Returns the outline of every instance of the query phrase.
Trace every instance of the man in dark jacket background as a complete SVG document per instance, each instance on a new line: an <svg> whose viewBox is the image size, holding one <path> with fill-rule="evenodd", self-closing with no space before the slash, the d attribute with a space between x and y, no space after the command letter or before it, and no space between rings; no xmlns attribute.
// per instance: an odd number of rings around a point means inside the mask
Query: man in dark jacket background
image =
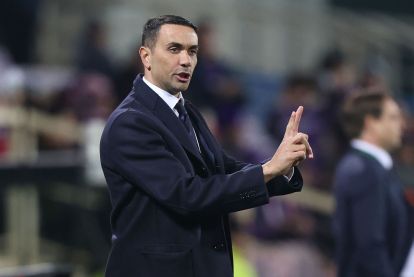
<svg viewBox="0 0 414 277"><path fill-rule="evenodd" d="M404 264L408 250L411 245L411 236L409 229L408 206L403 195L402 186L393 168L393 162L389 153L398 148L401 144L403 125L403 119L401 111L397 103L390 95L383 93L370 93L366 92L349 96L345 103L342 116L344 129L351 140L349 152L342 158L337 168L334 186L336 202L336 210L334 218L334 233L336 240L338 272L338 276L382 277L394 277L398 276Z"/></svg>

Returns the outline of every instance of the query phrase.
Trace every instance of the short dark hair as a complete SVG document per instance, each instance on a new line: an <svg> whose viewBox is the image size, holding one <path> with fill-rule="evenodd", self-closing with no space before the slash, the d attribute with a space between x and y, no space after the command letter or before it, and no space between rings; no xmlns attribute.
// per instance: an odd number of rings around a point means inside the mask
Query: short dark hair
<svg viewBox="0 0 414 277"><path fill-rule="evenodd" d="M163 15L153 18L149 19L145 24L143 28L141 43L141 46L145 46L152 49L155 45L159 30L160 30L161 26L167 24L171 24L187 26L191 28L197 33L198 27L192 23L188 20L182 17L174 15Z"/></svg>
<svg viewBox="0 0 414 277"><path fill-rule="evenodd" d="M341 122L343 129L348 137L351 139L359 137L363 131L364 123L366 116L371 116L375 118L380 118L383 112L383 105L386 99L393 99L388 93L382 92L360 92L352 94L346 98L341 112Z"/></svg>

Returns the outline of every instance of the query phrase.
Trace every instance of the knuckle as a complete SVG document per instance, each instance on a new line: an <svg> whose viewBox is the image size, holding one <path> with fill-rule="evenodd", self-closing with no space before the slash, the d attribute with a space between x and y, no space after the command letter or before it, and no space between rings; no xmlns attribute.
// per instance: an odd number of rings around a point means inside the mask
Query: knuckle
<svg viewBox="0 0 414 277"><path fill-rule="evenodd" d="M303 138L307 139L308 137L308 135L304 133L300 132L297 134L302 138Z"/></svg>

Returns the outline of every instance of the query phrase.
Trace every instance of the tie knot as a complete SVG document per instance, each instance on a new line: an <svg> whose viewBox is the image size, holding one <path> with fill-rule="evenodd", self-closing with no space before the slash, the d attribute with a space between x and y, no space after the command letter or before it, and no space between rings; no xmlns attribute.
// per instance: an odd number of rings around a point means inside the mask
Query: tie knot
<svg viewBox="0 0 414 277"><path fill-rule="evenodd" d="M190 131L190 135L195 136L194 131L192 126L191 121L186 110L184 106L184 103L182 99L181 98L177 104L176 104L175 108L177 111L178 112L180 121L183 123L186 128L189 133Z"/></svg>

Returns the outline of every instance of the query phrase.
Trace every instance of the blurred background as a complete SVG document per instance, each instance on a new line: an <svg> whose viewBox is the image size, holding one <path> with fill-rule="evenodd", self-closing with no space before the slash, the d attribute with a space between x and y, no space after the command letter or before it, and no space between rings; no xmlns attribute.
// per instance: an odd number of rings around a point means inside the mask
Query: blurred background
<svg viewBox="0 0 414 277"><path fill-rule="evenodd" d="M190 2L182 0L114 0L1 0L0 7L0 276L103 276L111 236L109 223L110 203L99 161L99 139L107 116L129 92L135 75L142 71L137 52L139 46L142 26L148 18L163 14L176 14L190 19L200 26L199 40L201 47L197 68L186 96L201 109L217 138L230 154L250 162L259 162L273 154L283 135L284 128L291 111L299 105L306 107L300 128L309 135L316 159L301 164L306 186L301 193L272 199L269 205L231 215L235 251L236 277L266 277L335 276L334 245L331 229L331 217L334 206L331 190L335 166L348 145L338 123L338 110L344 96L356 89L389 89L402 104L407 122L403 147L394 155L398 170L404 182L407 198L414 200L414 6L410 1L362 0L194 0Z"/></svg>

